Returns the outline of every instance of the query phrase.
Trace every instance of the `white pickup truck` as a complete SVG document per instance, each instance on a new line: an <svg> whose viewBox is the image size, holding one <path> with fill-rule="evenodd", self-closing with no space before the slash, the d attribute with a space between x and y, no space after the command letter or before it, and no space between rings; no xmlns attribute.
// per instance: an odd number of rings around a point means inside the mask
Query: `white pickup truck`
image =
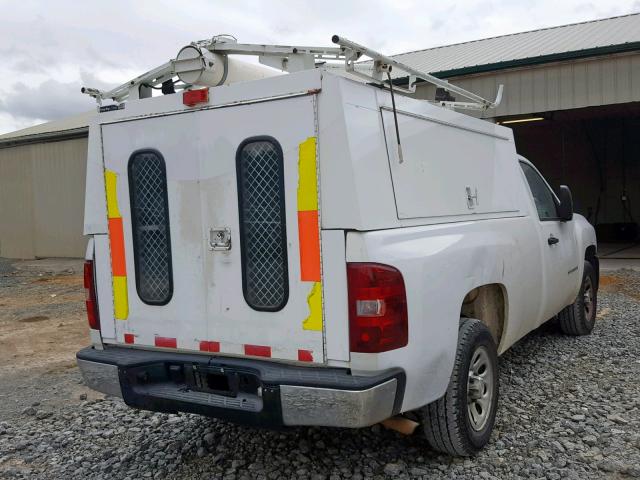
<svg viewBox="0 0 640 480"><path fill-rule="evenodd" d="M163 412L191 412L254 425L273 426L310 425L358 428L403 415L418 421L431 448L457 455L471 455L489 441L498 401L498 356L529 332L556 315L565 334L590 334L595 320L598 266L594 228L581 216L573 213L570 189L560 186L558 197L530 162L517 154L511 129L383 89L316 67L274 77L204 88L189 88L175 95L163 80L166 95L149 98L142 94L115 108L102 108L90 127L84 233L90 236L85 265L85 284L92 345L76 354L86 384L99 391L119 396L131 407Z"/></svg>

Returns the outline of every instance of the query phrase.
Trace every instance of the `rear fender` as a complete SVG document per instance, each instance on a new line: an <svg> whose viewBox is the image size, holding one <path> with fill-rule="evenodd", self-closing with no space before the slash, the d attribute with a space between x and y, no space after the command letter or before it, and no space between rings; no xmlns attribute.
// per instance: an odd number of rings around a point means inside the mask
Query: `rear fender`
<svg viewBox="0 0 640 480"><path fill-rule="evenodd" d="M351 232L347 235L347 262L375 262L392 265L401 271L406 285L409 320L409 343L406 347L378 354L351 353L351 367L354 372L379 371L393 366L403 368L407 373L407 387L402 411L418 408L439 398L445 393L453 366L457 345L459 319L464 298L472 289L489 284L501 285L504 295L505 320L499 352L504 351L515 341L531 329L531 322L525 324L523 318L533 318L539 305L539 295L529 292L528 297L522 293L524 289L510 288L515 285L527 285L526 274L540 279L540 261L532 252L528 258L522 258L522 251L534 252L535 232L530 232L531 222L521 218L514 219L416 227L363 233ZM508 315L514 304L528 315Z"/></svg>

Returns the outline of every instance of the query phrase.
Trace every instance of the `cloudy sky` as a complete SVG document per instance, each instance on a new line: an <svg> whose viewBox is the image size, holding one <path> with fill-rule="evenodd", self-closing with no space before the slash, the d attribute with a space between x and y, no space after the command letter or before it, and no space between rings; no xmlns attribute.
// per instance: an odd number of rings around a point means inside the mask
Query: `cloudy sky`
<svg viewBox="0 0 640 480"><path fill-rule="evenodd" d="M636 12L640 12L640 0L479 0L441 1L395 0L234 0L140 1L0 0L0 134L91 109L95 103L79 92L82 85L101 88L121 83L174 57L180 47L192 41L223 33L234 34L242 43L272 43L314 45L330 45L331 34L340 34L385 53L390 54L564 24Z"/></svg>

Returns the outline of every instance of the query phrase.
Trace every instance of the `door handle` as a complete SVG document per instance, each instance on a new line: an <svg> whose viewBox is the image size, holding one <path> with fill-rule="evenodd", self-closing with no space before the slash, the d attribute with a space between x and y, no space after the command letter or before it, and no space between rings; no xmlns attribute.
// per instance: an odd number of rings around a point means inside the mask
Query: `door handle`
<svg viewBox="0 0 640 480"><path fill-rule="evenodd" d="M224 227L220 228L209 228L209 249L213 251L227 251L231 249L231 232L229 228Z"/></svg>
<svg viewBox="0 0 640 480"><path fill-rule="evenodd" d="M552 235L550 235L548 239L548 245L553 245L559 243L559 239Z"/></svg>

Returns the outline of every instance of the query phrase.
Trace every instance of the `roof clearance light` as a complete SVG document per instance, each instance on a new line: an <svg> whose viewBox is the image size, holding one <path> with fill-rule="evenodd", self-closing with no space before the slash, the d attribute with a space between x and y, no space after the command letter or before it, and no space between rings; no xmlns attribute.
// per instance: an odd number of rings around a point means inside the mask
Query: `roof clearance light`
<svg viewBox="0 0 640 480"><path fill-rule="evenodd" d="M498 123L503 124L524 123L526 122L539 121L544 120L544 117L530 117L528 118L524 118L516 119L501 121Z"/></svg>
<svg viewBox="0 0 640 480"><path fill-rule="evenodd" d="M197 104L209 102L209 91L210 90L207 88L202 89L183 91L183 104L190 107L196 106Z"/></svg>

